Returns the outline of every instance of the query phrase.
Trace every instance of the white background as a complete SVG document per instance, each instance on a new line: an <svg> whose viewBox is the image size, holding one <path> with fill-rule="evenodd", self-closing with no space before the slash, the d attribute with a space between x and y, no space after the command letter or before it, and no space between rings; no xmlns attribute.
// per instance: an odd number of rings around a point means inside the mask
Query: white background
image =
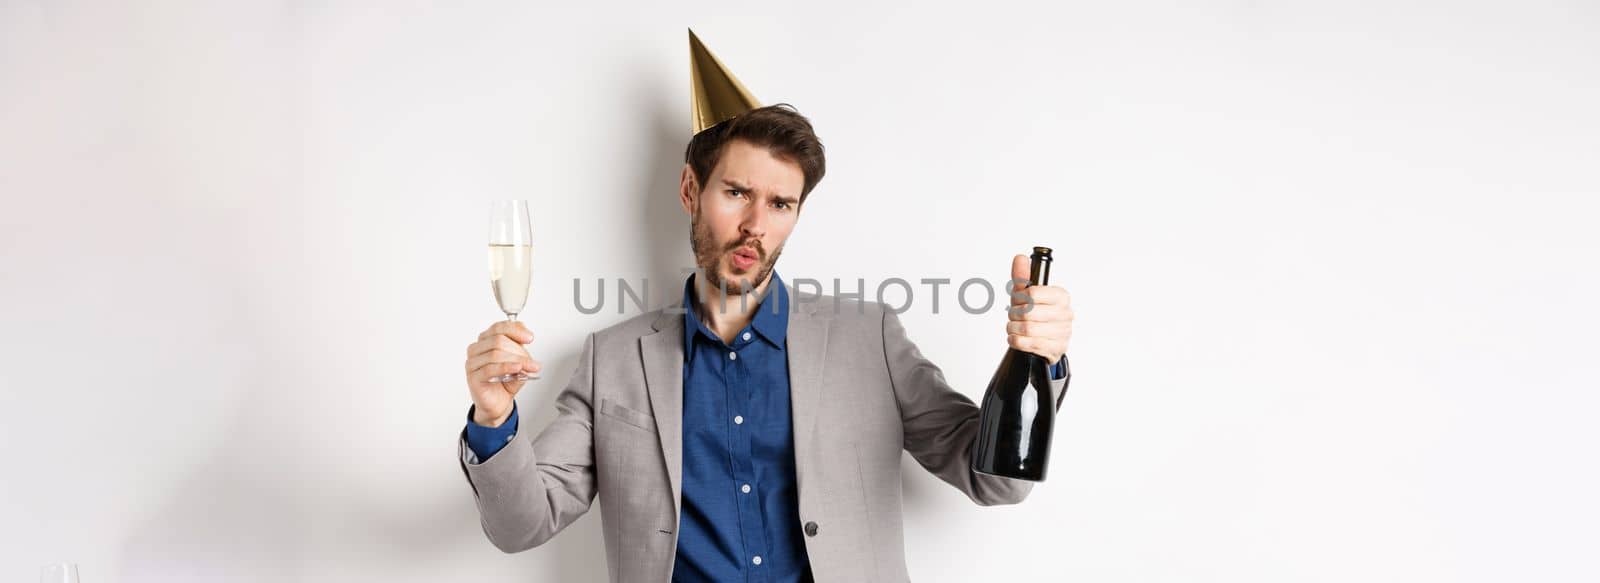
<svg viewBox="0 0 1600 583"><path fill-rule="evenodd" d="M918 7L858 2L754 3L90 2L0 0L0 386L0 581L33 581L44 562L77 561L85 581L585 581L605 578L596 512L544 547L508 557L485 540L454 450L468 402L461 369L465 345L498 316L484 273L487 200L528 197L536 210L535 353L550 369L520 397L531 428L542 427L585 334L636 313L581 315L572 306L572 278L653 278L674 285L688 260L687 225L674 192L689 127L685 27L692 26L764 102L792 102L815 120L831 163L778 267L786 277L867 279L1005 277L1010 255L1042 243L1058 249L1054 281L1075 294L1074 379L1054 443L1051 476L1022 506L981 509L907 461L907 549L916 581L1574 581L1600 578L1595 359L1600 138L1600 9L1594 2L1086 2ZM1003 350L1003 317L920 303L903 317L913 338L959 388L976 399Z"/></svg>

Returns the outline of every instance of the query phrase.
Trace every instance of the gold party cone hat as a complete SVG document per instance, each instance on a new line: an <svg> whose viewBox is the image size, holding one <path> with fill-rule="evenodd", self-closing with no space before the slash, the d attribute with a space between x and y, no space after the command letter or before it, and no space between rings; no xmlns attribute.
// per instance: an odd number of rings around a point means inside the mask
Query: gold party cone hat
<svg viewBox="0 0 1600 583"><path fill-rule="evenodd" d="M761 107L760 103L709 49L704 45L691 29L689 35L691 74L691 100L693 133L697 134L705 129L750 110Z"/></svg>

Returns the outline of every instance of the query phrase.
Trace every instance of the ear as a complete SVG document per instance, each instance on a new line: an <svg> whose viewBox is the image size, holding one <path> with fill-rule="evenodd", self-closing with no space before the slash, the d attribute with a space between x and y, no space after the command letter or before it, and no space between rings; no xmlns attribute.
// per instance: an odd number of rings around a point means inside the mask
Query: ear
<svg viewBox="0 0 1600 583"><path fill-rule="evenodd" d="M700 190L699 186L695 178L692 167L686 163L683 167L680 178L680 201L684 211L692 217L694 214L694 204Z"/></svg>

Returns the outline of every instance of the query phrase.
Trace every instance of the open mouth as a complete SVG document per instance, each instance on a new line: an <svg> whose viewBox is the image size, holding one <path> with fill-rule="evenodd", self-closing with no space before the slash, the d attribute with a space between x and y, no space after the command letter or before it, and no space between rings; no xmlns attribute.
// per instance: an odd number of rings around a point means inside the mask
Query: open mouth
<svg viewBox="0 0 1600 583"><path fill-rule="evenodd" d="M736 250L730 255L734 266L740 269L745 269L750 267L756 263L759 258L759 254L752 249L748 248L741 248Z"/></svg>

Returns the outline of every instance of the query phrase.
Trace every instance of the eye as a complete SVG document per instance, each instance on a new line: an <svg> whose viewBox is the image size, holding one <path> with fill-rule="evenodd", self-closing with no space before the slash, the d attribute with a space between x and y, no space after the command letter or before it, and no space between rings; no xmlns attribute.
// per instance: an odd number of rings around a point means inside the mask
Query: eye
<svg viewBox="0 0 1600 583"><path fill-rule="evenodd" d="M730 189L726 192L728 192L730 196L741 196L745 193L738 189Z"/></svg>
<svg viewBox="0 0 1600 583"><path fill-rule="evenodd" d="M780 210L786 211L791 210L792 206L789 202L785 201L777 201L773 204Z"/></svg>

